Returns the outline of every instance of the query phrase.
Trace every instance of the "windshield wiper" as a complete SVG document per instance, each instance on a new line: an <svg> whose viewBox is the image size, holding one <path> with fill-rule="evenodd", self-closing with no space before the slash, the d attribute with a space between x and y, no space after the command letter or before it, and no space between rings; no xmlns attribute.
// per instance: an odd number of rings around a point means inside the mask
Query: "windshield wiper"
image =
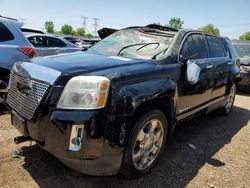
<svg viewBox="0 0 250 188"><path fill-rule="evenodd" d="M157 56L161 54L165 54L168 49L169 48L167 48L163 50L153 56L152 59L156 59Z"/></svg>
<svg viewBox="0 0 250 188"><path fill-rule="evenodd" d="M154 44L155 44L159 45L157 47L161 44L159 43L153 42L155 43L142 43L132 44L124 47L118 52L117 56L119 56L123 50L124 50L131 47L135 46L144 45L136 50L137 51L145 47L146 46Z"/></svg>

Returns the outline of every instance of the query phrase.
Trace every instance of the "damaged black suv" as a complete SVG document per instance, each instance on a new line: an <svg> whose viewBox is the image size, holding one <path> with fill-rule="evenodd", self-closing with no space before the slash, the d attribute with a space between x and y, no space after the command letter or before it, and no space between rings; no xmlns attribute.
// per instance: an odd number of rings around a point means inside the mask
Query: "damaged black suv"
<svg viewBox="0 0 250 188"><path fill-rule="evenodd" d="M175 126L179 121L200 111L209 111L219 108L223 114L229 114L233 106L236 90L235 85L239 79L239 68L236 63L238 57L231 52L230 41L224 38L192 30L184 30L176 31L170 28L153 25L142 27L132 27L116 31L109 35L109 31L104 29L102 33L108 36L86 51L32 59L28 62L17 62L13 68L10 80L7 102L11 109L11 116L12 124L24 135L15 139L17 143L26 140L33 140L44 149L51 153L68 166L81 172L93 175L110 175L120 173L129 178L134 178L144 175L153 167L161 155L167 140L171 135Z"/></svg>

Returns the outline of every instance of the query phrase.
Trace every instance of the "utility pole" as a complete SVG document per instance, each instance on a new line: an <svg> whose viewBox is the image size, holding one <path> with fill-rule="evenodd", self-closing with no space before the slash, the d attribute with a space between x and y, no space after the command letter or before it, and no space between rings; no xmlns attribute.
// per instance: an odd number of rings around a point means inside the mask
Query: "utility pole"
<svg viewBox="0 0 250 188"><path fill-rule="evenodd" d="M94 25L94 33L95 37L97 34L97 30L99 26L98 21L101 19L97 18L93 18L94 22L93 27Z"/></svg>
<svg viewBox="0 0 250 188"><path fill-rule="evenodd" d="M81 16L81 17L83 20L83 27L86 32L87 32L87 21L88 17L84 16Z"/></svg>

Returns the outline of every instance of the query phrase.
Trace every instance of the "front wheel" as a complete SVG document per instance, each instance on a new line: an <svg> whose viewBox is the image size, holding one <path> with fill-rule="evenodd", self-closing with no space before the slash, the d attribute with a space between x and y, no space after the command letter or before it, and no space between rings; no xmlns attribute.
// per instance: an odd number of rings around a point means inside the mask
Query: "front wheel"
<svg viewBox="0 0 250 188"><path fill-rule="evenodd" d="M159 158L163 150L166 141L168 129L167 121L164 114L158 110L153 110L142 117L137 121L132 132L130 136L124 153L124 157L122 166L120 171L125 177L130 178L136 178L144 175L149 172L151 168L152 168Z"/></svg>
<svg viewBox="0 0 250 188"><path fill-rule="evenodd" d="M236 87L235 83L233 83L230 89L230 92L228 96L227 97L227 101L225 106L224 107L223 106L221 110L223 115L228 115L231 111L233 107L234 102L236 93Z"/></svg>

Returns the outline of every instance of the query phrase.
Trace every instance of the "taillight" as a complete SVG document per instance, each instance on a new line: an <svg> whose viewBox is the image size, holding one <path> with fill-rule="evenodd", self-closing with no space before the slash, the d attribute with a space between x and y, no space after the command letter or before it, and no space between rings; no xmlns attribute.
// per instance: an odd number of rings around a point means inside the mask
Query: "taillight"
<svg viewBox="0 0 250 188"><path fill-rule="evenodd" d="M34 57L35 53L35 51L33 47L27 46L21 46L23 47L19 47L18 50L22 52L26 55L30 57Z"/></svg>

